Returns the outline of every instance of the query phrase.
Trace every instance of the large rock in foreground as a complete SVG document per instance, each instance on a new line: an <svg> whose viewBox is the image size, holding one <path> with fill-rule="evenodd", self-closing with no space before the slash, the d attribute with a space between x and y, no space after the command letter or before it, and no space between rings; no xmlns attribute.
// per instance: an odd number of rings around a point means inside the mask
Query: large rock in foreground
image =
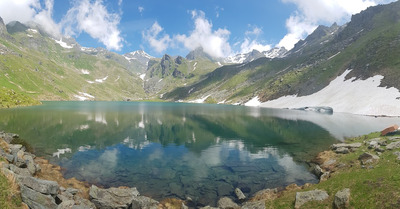
<svg viewBox="0 0 400 209"><path fill-rule="evenodd" d="M322 201L328 198L329 196L326 191L320 190L311 190L313 191L302 192L298 192L296 193L295 208L297 209L301 207L304 204L310 201Z"/></svg>
<svg viewBox="0 0 400 209"><path fill-rule="evenodd" d="M57 208L57 206L54 199L51 195L46 195L31 189L27 187L22 185L20 189L21 189L21 195L23 202L27 204L31 209L53 209Z"/></svg>
<svg viewBox="0 0 400 209"><path fill-rule="evenodd" d="M90 189L89 194L91 201L95 204L97 208L104 209L110 209L115 208L126 209L130 207L135 197L139 196L139 193L136 188L117 188L101 189L94 185L92 185Z"/></svg>
<svg viewBox="0 0 400 209"><path fill-rule="evenodd" d="M337 209L345 209L349 207L350 195L350 190L349 188L345 188L345 189L339 191L335 194L334 203L334 207Z"/></svg>

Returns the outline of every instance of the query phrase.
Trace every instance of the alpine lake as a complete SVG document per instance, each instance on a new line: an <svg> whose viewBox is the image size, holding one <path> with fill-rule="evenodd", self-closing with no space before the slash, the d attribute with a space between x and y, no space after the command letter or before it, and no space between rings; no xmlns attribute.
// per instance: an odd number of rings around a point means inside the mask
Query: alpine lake
<svg viewBox="0 0 400 209"><path fill-rule="evenodd" d="M336 113L330 115L296 110L273 109L226 105L142 102L44 102L43 105L0 110L0 130L16 133L33 147L36 155L49 159L51 163L59 165L63 168L63 174L65 178L75 177L79 180L107 188L121 186L136 187L141 194L159 200L166 198L174 198L185 199L189 197L199 205L214 205L219 198L226 196L236 199L233 189L240 188L248 197L260 190L268 188L283 187L293 183L300 185L307 183L317 183L318 179L310 171L306 162L316 156L318 152L329 149L330 145L337 143L346 138L381 130L388 126L398 122L398 118L373 117Z"/></svg>

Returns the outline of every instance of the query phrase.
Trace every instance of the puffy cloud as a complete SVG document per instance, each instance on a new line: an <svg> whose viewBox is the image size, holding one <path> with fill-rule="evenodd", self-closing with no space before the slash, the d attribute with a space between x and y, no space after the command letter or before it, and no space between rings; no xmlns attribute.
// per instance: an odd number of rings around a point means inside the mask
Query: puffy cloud
<svg viewBox="0 0 400 209"><path fill-rule="evenodd" d="M25 23L32 20L35 15L37 14L36 10L40 10L40 4L39 0L1 0L0 3L0 14L6 24L12 21L19 21L23 23Z"/></svg>
<svg viewBox="0 0 400 209"><path fill-rule="evenodd" d="M205 53L206 53L213 57L223 57L227 56L231 53L231 49L230 45L228 41L230 33L229 30L220 28L216 30L212 30L212 23L205 18L205 13L201 11L197 11L193 10L195 11L191 11L192 17L194 21L195 26L193 31L191 31L189 35L181 34L177 35L174 37L177 42L183 44L187 49L192 50L197 48L202 47Z"/></svg>
<svg viewBox="0 0 400 209"><path fill-rule="evenodd" d="M52 17L53 12L54 0L46 0L45 3L45 9L41 10L38 14L35 15L33 20L37 23L42 26L45 31L50 34L57 37L61 35L60 30L61 32L61 28L60 25L55 22Z"/></svg>
<svg viewBox="0 0 400 209"><path fill-rule="evenodd" d="M156 52L160 53L164 51L168 48L172 41L169 35L165 34L164 35L160 37L160 33L164 30L163 29L158 23L159 22L155 22L150 29L147 30L142 32L142 36L145 40L145 41L149 43L149 44Z"/></svg>
<svg viewBox="0 0 400 209"><path fill-rule="evenodd" d="M83 0L81 1L76 1L73 7L69 9L66 15L63 19L62 23L64 27L64 31L66 35L74 36L78 35L82 32L86 32L87 34L103 43L107 49L121 50L122 46L123 39L118 28L120 20L120 15L115 13L110 13L104 5L102 0L91 1L89 0Z"/></svg>
<svg viewBox="0 0 400 209"><path fill-rule="evenodd" d="M297 11L289 17L286 22L286 26L288 30L288 34L281 40L278 46L283 46L288 49L292 49L295 43L309 34L320 24L331 24L335 22L343 23L349 20L352 14L358 13L368 7L381 3L387 3L394 0L321 0L281 0L285 3L294 3L297 7Z"/></svg>
<svg viewBox="0 0 400 209"><path fill-rule="evenodd" d="M252 29L245 32L245 37L244 41L240 44L240 53L247 53L253 50L256 50L261 52L266 51L271 49L271 45L267 44L263 44L262 42L258 41L258 36L262 34L263 33L262 28L256 27L258 26L253 26L253 28Z"/></svg>

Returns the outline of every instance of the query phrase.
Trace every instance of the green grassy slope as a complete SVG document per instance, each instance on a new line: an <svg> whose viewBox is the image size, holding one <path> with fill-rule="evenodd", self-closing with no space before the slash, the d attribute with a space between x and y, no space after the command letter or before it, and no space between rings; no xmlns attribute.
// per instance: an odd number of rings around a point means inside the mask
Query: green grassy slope
<svg viewBox="0 0 400 209"><path fill-rule="evenodd" d="M79 46L70 49L62 47L49 37L40 33L27 30L5 35L0 38L0 85L17 92L21 92L39 100L79 100L75 95L82 96L79 92L86 93L94 96L93 100L112 100L139 99L144 97L144 92L142 86L142 80L134 73L129 69L124 66L124 62L118 62L111 55L123 57L112 52L92 54L81 50Z"/></svg>

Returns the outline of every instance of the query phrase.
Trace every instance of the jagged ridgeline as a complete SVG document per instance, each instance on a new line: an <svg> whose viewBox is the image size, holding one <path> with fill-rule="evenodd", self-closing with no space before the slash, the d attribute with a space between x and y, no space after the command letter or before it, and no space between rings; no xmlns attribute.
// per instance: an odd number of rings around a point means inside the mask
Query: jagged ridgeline
<svg viewBox="0 0 400 209"><path fill-rule="evenodd" d="M122 55L100 48L88 48L80 46L74 39L65 37L55 37L46 33L39 25L33 23L25 24L18 22L11 22L6 25L0 20L0 86L39 100L138 100L159 98L169 101L200 101L232 103L244 103L257 96L263 102L287 95L309 95L319 91L348 69L353 69L345 78L365 79L378 75L384 76L381 86L400 88L400 62L398 58L400 51L400 1L389 4L371 7L360 13L352 16L351 22L343 25L320 26L305 39L298 42L292 50L287 51L283 48L275 48L264 52L254 51L225 58L214 58L199 48L189 53L186 57L165 55L161 58L155 58L140 50Z"/></svg>

